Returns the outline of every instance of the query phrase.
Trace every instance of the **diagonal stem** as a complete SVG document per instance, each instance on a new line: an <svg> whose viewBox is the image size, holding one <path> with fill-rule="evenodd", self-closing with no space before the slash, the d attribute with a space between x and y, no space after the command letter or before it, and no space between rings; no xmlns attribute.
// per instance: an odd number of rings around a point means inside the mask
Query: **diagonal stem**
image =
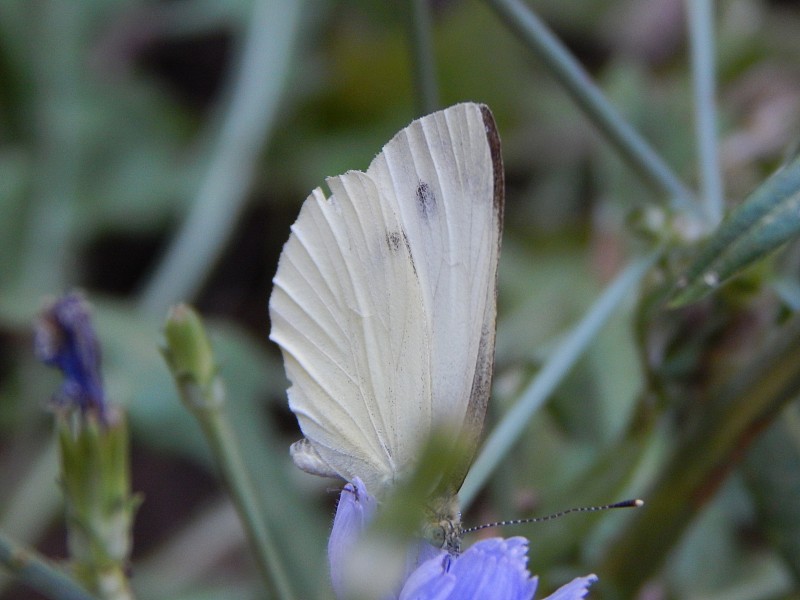
<svg viewBox="0 0 800 600"><path fill-rule="evenodd" d="M145 311L159 314L165 312L172 303L190 298L198 291L231 234L244 207L249 189L257 169L259 153L277 119L278 108L291 60L291 50L297 36L303 2L299 0L258 0L254 7L232 91L203 181L193 201L191 210L140 297L140 303Z"/></svg>
<svg viewBox="0 0 800 600"><path fill-rule="evenodd" d="M679 178L638 132L623 119L594 83L582 67L555 35L547 27L521 0L485 0L508 26L541 60L562 85L573 100L590 118L632 168L653 188L669 197L674 205L682 209L697 211L691 200L693 194L684 185Z"/></svg>
<svg viewBox="0 0 800 600"><path fill-rule="evenodd" d="M0 562L20 580L32 588L54 600L95 600L95 598L66 573L54 565L48 560L29 548L22 547L10 540L7 536L0 534Z"/></svg>
<svg viewBox="0 0 800 600"><path fill-rule="evenodd" d="M550 357L517 402L506 414L488 438L481 452L469 473L459 494L464 511L486 482L496 467L505 457L523 433L532 416L561 382L575 364L603 326L630 294L633 287L638 284L658 257L659 253L655 251L644 257L636 259L622 271L593 304L579 323L572 329Z"/></svg>
<svg viewBox="0 0 800 600"><path fill-rule="evenodd" d="M436 111L439 107L439 93L437 84L435 64L435 54L433 45L430 6L428 0L408 0L410 5L409 26L409 34L412 52L413 70L419 115L424 115Z"/></svg>
<svg viewBox="0 0 800 600"><path fill-rule="evenodd" d="M686 0L690 43L692 74L694 83L695 129L699 168L702 191L701 199L710 229L716 227L722 219L724 207L724 193L717 141L717 115L715 99L715 82L713 8L711 0Z"/></svg>

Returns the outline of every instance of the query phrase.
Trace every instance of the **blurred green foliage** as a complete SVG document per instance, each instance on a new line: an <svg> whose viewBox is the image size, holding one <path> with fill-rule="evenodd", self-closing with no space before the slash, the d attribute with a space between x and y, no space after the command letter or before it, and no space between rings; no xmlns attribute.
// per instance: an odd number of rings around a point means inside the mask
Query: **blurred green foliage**
<svg viewBox="0 0 800 600"><path fill-rule="evenodd" d="M530 565L544 592L594 569L601 578L591 597L771 599L800 597L798 486L800 435L797 324L800 248L795 240L707 298L677 310L666 309L666 298L710 234L664 206L666 199L641 183L541 66L481 1L433 2L435 62L443 105L470 99L491 105L503 139L507 184L506 228L501 259L495 388L486 427L489 432L570 328L630 256L661 242L663 256L634 297L628 298L547 404L465 517L468 525L641 495L648 504L637 513L581 515L513 531L531 538ZM133 586L141 598L257 598L258 580L238 526L217 527L228 511L197 426L182 409L157 348L165 311L143 309L143 296L225 144L232 104L258 74L238 71L259 1L86 2L3 0L0 11L0 530L57 557L64 553L51 417L43 408L57 381L32 361L30 324L45 295L82 287L93 302L109 398L128 407L132 429L134 491L145 492L135 529ZM403 3L309 1L284 3L292 29L273 18L256 35L287 35L286 53L262 56L265 65L287 60L287 77L267 81L266 94L277 99L274 122L246 144L255 170L213 180L224 193L243 188L218 252L202 264L197 294L184 298L213 319L212 341L228 391L231 418L301 598L327 597L326 541L334 500L330 482L307 477L292 466L287 446L299 436L286 404L279 354L267 343L267 300L278 254L301 202L327 176L365 167L391 135L417 116ZM681 0L531 1L622 112L693 190L698 180L683 4ZM800 11L793 3L742 0L715 5L721 164L728 208L739 203L784 161L800 126ZM32 597L8 579L0 579L0 599Z"/></svg>

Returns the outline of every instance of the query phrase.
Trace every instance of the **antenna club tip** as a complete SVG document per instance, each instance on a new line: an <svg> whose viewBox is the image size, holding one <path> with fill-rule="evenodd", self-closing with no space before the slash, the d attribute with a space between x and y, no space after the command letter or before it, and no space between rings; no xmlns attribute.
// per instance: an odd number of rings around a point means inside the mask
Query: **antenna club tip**
<svg viewBox="0 0 800 600"><path fill-rule="evenodd" d="M644 505L644 500L636 498L622 501L612 505L609 505L608 508L636 508L640 507Z"/></svg>

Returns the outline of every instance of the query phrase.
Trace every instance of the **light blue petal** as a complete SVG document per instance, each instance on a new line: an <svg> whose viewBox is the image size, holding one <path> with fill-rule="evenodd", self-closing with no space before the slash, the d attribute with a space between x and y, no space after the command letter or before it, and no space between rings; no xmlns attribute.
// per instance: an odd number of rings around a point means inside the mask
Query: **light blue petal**
<svg viewBox="0 0 800 600"><path fill-rule="evenodd" d="M328 552L331 580L334 592L337 598L345 598L344 575L344 564L354 544L357 543L362 534L373 518L377 505L375 498L369 495L362 481L358 478L354 478L353 482L346 484L341 493L328 545Z"/></svg>
<svg viewBox="0 0 800 600"><path fill-rule="evenodd" d="M597 575L591 574L584 577L579 577L555 591L553 594L543 600L579 600L585 598L588 593L588 587L598 580Z"/></svg>
<svg viewBox="0 0 800 600"><path fill-rule="evenodd" d="M447 600L456 583L455 576L447 572L445 562L449 564L450 559L445 550L440 555L426 561L415 570L405 582L399 600Z"/></svg>
<svg viewBox="0 0 800 600"><path fill-rule="evenodd" d="M536 590L537 578L531 578L526 566L527 539L517 537L508 539L496 538L481 541L471 547L462 556L454 557L445 553L422 564L407 580L400 597L403 600L531 600Z"/></svg>
<svg viewBox="0 0 800 600"><path fill-rule="evenodd" d="M537 580L531 577L527 567L527 539L520 537L507 538L496 538L487 539L473 545L463 555L453 562L450 572L457 577L457 584L452 593L452 599L486 599L531 600L536 592Z"/></svg>

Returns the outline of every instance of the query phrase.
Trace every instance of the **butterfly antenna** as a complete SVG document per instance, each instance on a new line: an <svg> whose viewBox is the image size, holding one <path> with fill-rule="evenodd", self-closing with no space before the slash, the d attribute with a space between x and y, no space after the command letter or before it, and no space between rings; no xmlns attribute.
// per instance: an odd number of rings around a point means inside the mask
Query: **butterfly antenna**
<svg viewBox="0 0 800 600"><path fill-rule="evenodd" d="M631 499L615 503L599 506L577 507L568 509L545 516L501 521L481 525L462 530L462 534L466 534L476 532L484 529L496 527L514 525L543 522L560 518L570 513L593 512L619 508L638 508L644 504L643 500L639 499Z"/></svg>

